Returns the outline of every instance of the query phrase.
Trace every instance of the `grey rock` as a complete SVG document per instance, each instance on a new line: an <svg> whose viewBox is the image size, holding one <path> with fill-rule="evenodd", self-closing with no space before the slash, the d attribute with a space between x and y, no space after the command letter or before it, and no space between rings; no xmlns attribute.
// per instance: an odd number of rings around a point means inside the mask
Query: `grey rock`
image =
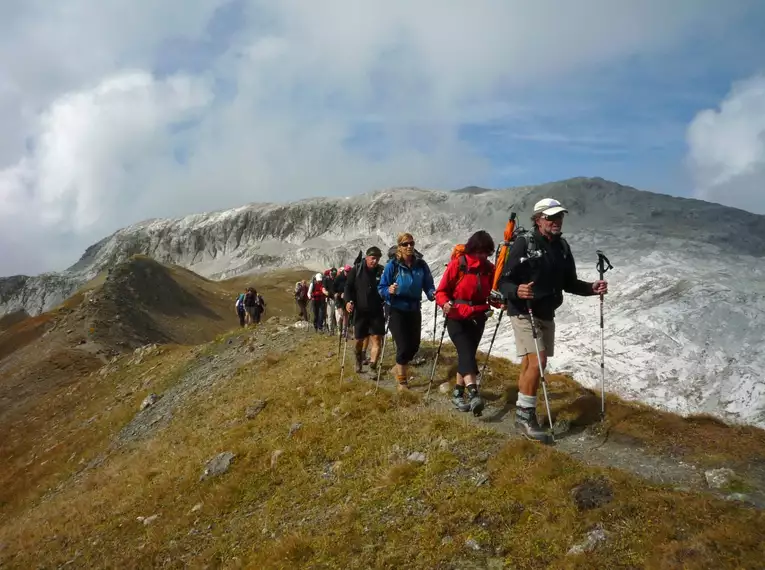
<svg viewBox="0 0 765 570"><path fill-rule="evenodd" d="M421 452L413 452L408 455L407 460L414 463L426 463L427 459L426 455Z"/></svg>
<svg viewBox="0 0 765 570"><path fill-rule="evenodd" d="M570 548L567 554L570 555L575 555L590 552L596 549L599 545L607 540L608 534L601 524L597 524L593 529L588 532L584 540Z"/></svg>
<svg viewBox="0 0 765 570"><path fill-rule="evenodd" d="M735 473L731 468L719 468L705 471L704 475L707 483L710 488L717 489L721 489L729 486L734 479Z"/></svg>
<svg viewBox="0 0 765 570"><path fill-rule="evenodd" d="M482 550L480 545L476 540L472 538L468 538L465 542L465 546L469 549L473 550L474 551L478 551Z"/></svg>
<svg viewBox="0 0 765 570"><path fill-rule="evenodd" d="M140 406L140 410L142 411L148 408L153 405L159 400L159 396L155 393L151 393L143 400Z"/></svg>
<svg viewBox="0 0 765 570"><path fill-rule="evenodd" d="M302 423L298 422L296 422L290 427L288 435L288 438L291 438L296 432L302 428Z"/></svg>
<svg viewBox="0 0 765 570"><path fill-rule="evenodd" d="M251 420L258 416L265 408L267 404L267 400L257 400L251 405L246 408L245 413L246 418Z"/></svg>
<svg viewBox="0 0 765 570"><path fill-rule="evenodd" d="M229 470L231 463L236 456L231 452L224 452L219 454L210 460L209 460L204 469L203 473L200 477L200 481L211 477L215 477L224 474Z"/></svg>

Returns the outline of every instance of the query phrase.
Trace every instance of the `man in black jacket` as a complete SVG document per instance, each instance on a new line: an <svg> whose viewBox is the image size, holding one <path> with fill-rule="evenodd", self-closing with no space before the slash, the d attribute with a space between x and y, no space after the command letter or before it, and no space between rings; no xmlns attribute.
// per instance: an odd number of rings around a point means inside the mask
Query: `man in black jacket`
<svg viewBox="0 0 765 570"><path fill-rule="evenodd" d="M385 319L383 307L384 303L378 292L378 284L384 268L378 264L382 254L379 248L372 246L366 252L366 257L348 273L344 294L346 309L349 315L353 314L356 364L356 371L361 373L363 364L363 350L364 340L369 336L371 348L371 356L370 369L376 372L383 336L385 332Z"/></svg>
<svg viewBox="0 0 765 570"><path fill-rule="evenodd" d="M555 310L563 303L563 291L585 297L607 292L607 285L605 281L586 282L578 279L574 260L567 242L561 237L563 220L567 210L556 200L547 198L536 203L531 220L535 228L526 235L519 236L510 249L499 284L499 289L507 301L507 312L512 324L518 357L522 357L515 424L530 438L545 441L546 434L539 425L536 414L536 397L540 379L540 371L545 369L548 357L554 356ZM536 353L529 314L529 306L533 312L538 333L539 362Z"/></svg>

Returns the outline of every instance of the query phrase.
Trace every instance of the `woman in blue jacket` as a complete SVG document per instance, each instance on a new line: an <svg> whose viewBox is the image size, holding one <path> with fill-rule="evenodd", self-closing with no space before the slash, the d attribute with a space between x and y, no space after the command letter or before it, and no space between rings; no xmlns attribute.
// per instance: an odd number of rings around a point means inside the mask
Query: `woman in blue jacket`
<svg viewBox="0 0 765 570"><path fill-rule="evenodd" d="M389 328L397 347L395 372L399 391L408 389L407 383L408 375L407 366L419 349L422 323L421 308L422 293L425 293L429 301L433 301L435 297L435 286L429 266L422 258L415 255L415 244L413 236L408 233L400 233L397 239L397 250L394 258L388 261L378 285L380 295L388 306L389 316Z"/></svg>

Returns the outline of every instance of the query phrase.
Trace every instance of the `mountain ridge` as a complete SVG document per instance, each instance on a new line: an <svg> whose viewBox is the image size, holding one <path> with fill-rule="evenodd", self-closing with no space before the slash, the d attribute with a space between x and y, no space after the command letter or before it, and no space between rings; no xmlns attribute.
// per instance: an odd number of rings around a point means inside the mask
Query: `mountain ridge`
<svg viewBox="0 0 765 570"><path fill-rule="evenodd" d="M765 384L760 371L765 369L765 358L755 350L765 333L765 270L759 268L765 249L765 217L695 199L673 197L624 186L598 178L576 178L547 184L471 193L400 187L344 198L311 198L287 204L265 203L170 219L151 219L123 228L89 248L69 270L56 274L0 279L0 314L23 310L33 316L54 305L97 274L136 254L147 255L162 263L178 264L210 279L223 279L277 268L306 267L313 271L350 262L360 250L372 245L388 247L398 231L411 230L438 279L454 243L464 241L471 232L484 228L499 240L510 210L517 212L522 225L527 225L532 206L540 197L555 196L570 210L564 228L582 279L595 280L595 250L603 249L616 267L608 276L613 285L606 301L606 369L617 394L679 413L710 413L724 419L765 425ZM558 313L559 349L551 363L552 369L570 373L589 388L599 381L599 337L597 302L568 297ZM502 326L494 350L514 359L512 334ZM423 335L432 332L433 306L424 304ZM482 346L485 350L491 337L487 333Z"/></svg>

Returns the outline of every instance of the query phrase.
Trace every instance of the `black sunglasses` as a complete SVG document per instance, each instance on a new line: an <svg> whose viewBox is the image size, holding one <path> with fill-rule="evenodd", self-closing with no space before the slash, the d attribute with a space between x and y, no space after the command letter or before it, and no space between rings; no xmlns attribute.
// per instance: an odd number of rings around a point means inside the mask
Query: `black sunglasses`
<svg viewBox="0 0 765 570"><path fill-rule="evenodd" d="M564 213L557 213L559 214L551 215L543 215L544 219L551 221L558 221L563 219L564 217Z"/></svg>
<svg viewBox="0 0 765 570"><path fill-rule="evenodd" d="M400 245L400 247L414 247L415 243L414 241L408 241L406 242L402 242Z"/></svg>

